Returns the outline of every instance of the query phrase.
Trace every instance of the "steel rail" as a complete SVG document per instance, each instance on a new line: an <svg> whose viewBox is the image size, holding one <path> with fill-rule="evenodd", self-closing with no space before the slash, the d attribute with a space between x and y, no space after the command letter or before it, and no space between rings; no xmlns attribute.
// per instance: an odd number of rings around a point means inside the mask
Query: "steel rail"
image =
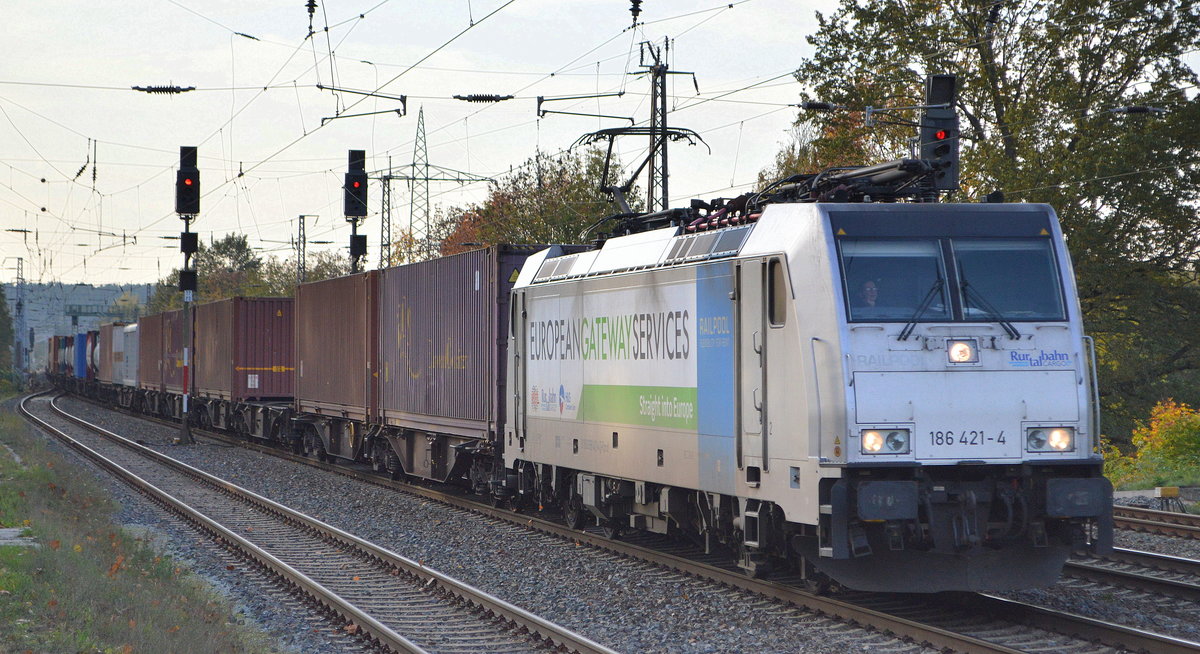
<svg viewBox="0 0 1200 654"><path fill-rule="evenodd" d="M749 578L742 573L690 560L679 556L573 529L547 519L484 505L476 499L367 474L346 467L318 461L273 447L251 442L216 432L196 430L197 434L314 467L365 482L447 504L453 507L547 533L582 544L617 553L696 577L747 591L920 643L939 649L972 654L1020 654L1020 650L836 599L806 592L798 588L781 583ZM174 424L158 418L131 414L161 424Z"/></svg>
<svg viewBox="0 0 1200 654"><path fill-rule="evenodd" d="M1075 578L1178 598L1200 603L1200 584L1109 567L1094 560L1069 560L1064 567L1064 575ZM1120 563L1133 563L1133 557L1125 559L1117 555L1100 559ZM1149 567L1149 564L1137 563L1135 565ZM1196 566L1200 566L1200 562L1191 562Z"/></svg>
<svg viewBox="0 0 1200 654"><path fill-rule="evenodd" d="M1184 537L1194 539L1200 539L1200 515L1163 511L1126 506L1114 506L1114 525L1119 528L1136 531Z"/></svg>
<svg viewBox="0 0 1200 654"><path fill-rule="evenodd" d="M68 435L33 413L25 404L35 396L30 395L20 401L19 410L23 417L110 473L205 531L219 541L223 541L286 581L290 585L303 591L323 606L362 628L382 645L398 652L425 654L425 650L375 620L346 601L277 558L174 497Z"/></svg>
<svg viewBox="0 0 1200 654"><path fill-rule="evenodd" d="M1122 548L1114 548L1112 553L1103 556L1103 558L1117 562L1141 566L1158 570L1200 577L1200 560L1192 559L1152 552Z"/></svg>
<svg viewBox="0 0 1200 654"><path fill-rule="evenodd" d="M524 629L556 646L581 654L616 654L612 650L472 586L356 536L148 448L64 411L52 401L50 406L60 416L167 466L235 495L256 505L263 510L322 534L375 560L421 579L429 586L438 588L457 598ZM282 565L286 572L280 575L307 591L311 585L334 605L322 603L375 637L384 645L401 652L425 652L421 648L288 566L234 533L196 513L205 523L215 525L221 539L228 540L226 533L241 547L245 544L269 558L264 563L270 570ZM72 439L28 411L22 401L22 412L43 427L68 439ZM93 455L107 462L105 469L119 468L121 476L141 480L100 455L88 450ZM194 512L177 500L164 493L173 507L178 506L189 515ZM77 442L71 447L88 449ZM342 612L341 603L348 607L346 615ZM140 488L151 484L134 482Z"/></svg>
<svg viewBox="0 0 1200 654"><path fill-rule="evenodd" d="M1153 654L1195 654L1200 651L1200 643L1163 635L1097 619L1032 605L988 594L975 594L969 599L981 610L1032 626L1134 652L1145 652Z"/></svg>
<svg viewBox="0 0 1200 654"><path fill-rule="evenodd" d="M279 449L219 433L205 431L205 435L224 442L271 454L365 482L397 490L505 521L648 562L690 575L738 588L941 649L967 653L997 653L1014 654L1023 650L927 624L833 598L810 593L791 585L748 577L739 571L729 570L592 533L575 530L547 519L511 511L487 506L472 498L386 478L350 467L317 461ZM1200 652L1200 644L1117 624L989 595L957 594L1010 621L1032 626L1065 636L1097 642L1106 646L1138 652L1176 654ZM173 424L154 417L148 417L151 421ZM129 414L141 418L148 418L139 414Z"/></svg>

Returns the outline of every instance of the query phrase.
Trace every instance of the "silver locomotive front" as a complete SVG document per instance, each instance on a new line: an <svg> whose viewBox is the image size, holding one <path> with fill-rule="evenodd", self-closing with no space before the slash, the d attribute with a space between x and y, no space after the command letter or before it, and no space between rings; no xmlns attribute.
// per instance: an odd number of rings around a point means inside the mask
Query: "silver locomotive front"
<svg viewBox="0 0 1200 654"><path fill-rule="evenodd" d="M824 509L815 564L835 577L861 589L874 587L873 579L887 578L887 587L994 589L1052 584L1072 548L1111 548L1111 486L1101 473L1093 347L1083 331L1069 258L1054 211L1043 205L910 205L821 205L835 281L843 300L838 307L845 393L845 428L821 463L843 468L843 478L823 480L821 505Z"/></svg>

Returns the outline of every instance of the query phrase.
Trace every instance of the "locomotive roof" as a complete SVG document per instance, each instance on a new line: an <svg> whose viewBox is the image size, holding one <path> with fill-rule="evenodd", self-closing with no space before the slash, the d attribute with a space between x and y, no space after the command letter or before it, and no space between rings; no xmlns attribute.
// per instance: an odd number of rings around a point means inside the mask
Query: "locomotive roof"
<svg viewBox="0 0 1200 654"><path fill-rule="evenodd" d="M678 227L669 227L610 239L599 249L574 254L556 245L533 256L518 282L518 286L575 278L681 265L748 254L768 254L777 252L797 235L794 222L825 215L834 225L834 230L852 226L857 232L883 236L913 236L931 234L1008 236L1045 235L1055 228L1049 218L1053 213L1046 204L961 203L788 203L768 205L757 221L719 229L689 232Z"/></svg>

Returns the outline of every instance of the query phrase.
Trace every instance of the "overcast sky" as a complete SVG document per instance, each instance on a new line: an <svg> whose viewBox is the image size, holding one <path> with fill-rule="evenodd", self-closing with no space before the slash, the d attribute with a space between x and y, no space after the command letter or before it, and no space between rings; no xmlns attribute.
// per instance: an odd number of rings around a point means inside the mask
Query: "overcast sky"
<svg viewBox="0 0 1200 654"><path fill-rule="evenodd" d="M832 10L833 0L745 0L733 3L645 0L638 29L630 29L629 0L332 0L320 3L313 18L314 38L307 38L310 20L303 1L129 0L121 2L46 0L8 3L0 61L0 266L0 281L15 278L16 257L25 257L25 277L32 281L151 283L182 263L175 236L183 226L172 211L179 145L198 145L204 199L195 230L205 239L244 232L264 253L287 257L299 214L310 214L309 239L335 241L313 249L345 247L350 229L342 217L340 186L348 149L366 149L370 171L411 163L418 110L424 106L429 163L482 176L502 176L538 151L558 153L585 132L629 123L565 115L536 116L536 97L625 92L624 97L553 103L546 108L648 119L648 80L639 75L639 41L673 39L670 62L675 70L695 72L700 95L689 76L671 76L670 124L696 130L712 148L671 145L670 190L676 207L693 197L732 196L748 188L771 161L795 116L798 86L788 74L810 50L805 38L815 29L815 9ZM319 84L408 96L408 116L385 114L320 122L337 113L362 113L399 108L396 101L317 90ZM430 184L434 205L461 205L484 198L486 185ZM371 183L371 215L361 229L368 235L370 266L378 265L380 184ZM394 230L408 223L408 187L394 184ZM515 99L493 105L466 104L451 96L474 93L514 94ZM193 85L196 91L178 95L151 95L130 90L130 86ZM619 144L626 164L639 162L646 143L631 139Z"/></svg>

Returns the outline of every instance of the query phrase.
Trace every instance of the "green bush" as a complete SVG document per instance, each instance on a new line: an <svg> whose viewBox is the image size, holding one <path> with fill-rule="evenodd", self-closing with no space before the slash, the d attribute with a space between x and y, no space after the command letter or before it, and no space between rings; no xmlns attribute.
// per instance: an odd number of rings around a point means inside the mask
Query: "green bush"
<svg viewBox="0 0 1200 654"><path fill-rule="evenodd" d="M1156 404L1147 423L1139 423L1131 437L1136 450L1130 454L1121 453L1111 442L1102 441L1105 458L1105 473L1118 489L1147 489L1159 486L1200 484L1200 413L1187 404L1168 399Z"/></svg>

